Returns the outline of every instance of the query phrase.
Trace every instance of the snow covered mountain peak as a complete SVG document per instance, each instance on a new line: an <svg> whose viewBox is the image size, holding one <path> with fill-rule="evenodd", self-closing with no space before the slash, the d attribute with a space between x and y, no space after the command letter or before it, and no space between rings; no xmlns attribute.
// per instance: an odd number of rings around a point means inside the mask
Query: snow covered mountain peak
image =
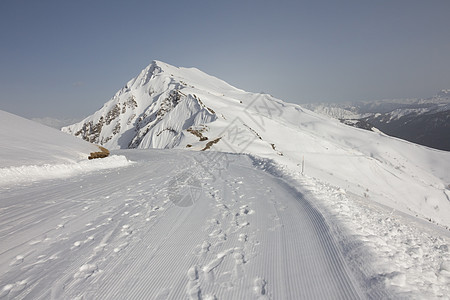
<svg viewBox="0 0 450 300"><path fill-rule="evenodd" d="M212 109L208 109L193 92L194 86L197 82L210 82L216 86L227 86L222 81L216 80L194 68L178 68L159 61L154 61L141 71L139 75L131 80L120 90L98 111L77 124L63 128L63 131L73 134L93 143L104 145L112 149L119 148L172 148L177 146L184 130L194 126L213 121L216 117Z"/></svg>

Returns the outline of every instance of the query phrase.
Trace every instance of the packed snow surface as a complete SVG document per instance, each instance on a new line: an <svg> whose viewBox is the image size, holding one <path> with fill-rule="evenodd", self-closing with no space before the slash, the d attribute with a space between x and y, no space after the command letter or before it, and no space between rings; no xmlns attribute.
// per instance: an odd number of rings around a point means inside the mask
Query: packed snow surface
<svg viewBox="0 0 450 300"><path fill-rule="evenodd" d="M419 298L448 297L450 278L448 248L450 244L449 234L429 223L421 223L334 187L312 178L284 170L272 161L244 155L173 150L126 150L117 153L135 162L119 169L100 170L61 179L44 180L26 185L16 184L0 188L2 199L0 203L0 298L67 299L319 299L395 298L400 297Z"/></svg>
<svg viewBox="0 0 450 300"><path fill-rule="evenodd" d="M79 298L104 299L201 299L242 299L261 298L292 299L300 297L311 298L361 298L365 293L348 267L339 246L322 216L307 197L289 186L282 180L258 169L248 157L230 155L212 163L206 155L169 151L133 151L124 154L137 163L114 171L100 171L66 180L47 181L24 188L19 186L9 189L1 204L1 265L0 270L2 286L1 296L43 299Z"/></svg>

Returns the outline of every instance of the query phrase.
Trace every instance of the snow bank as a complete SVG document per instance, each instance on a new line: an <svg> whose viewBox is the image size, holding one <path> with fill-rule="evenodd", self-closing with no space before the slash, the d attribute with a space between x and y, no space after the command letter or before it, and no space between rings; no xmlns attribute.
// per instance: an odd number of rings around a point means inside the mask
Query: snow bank
<svg viewBox="0 0 450 300"><path fill-rule="evenodd" d="M31 165L27 165L15 167L0 168L0 186L5 185L32 182L46 179L65 178L72 176L99 170L115 168L127 166L132 163L124 156L120 155L114 155L109 157L101 159L81 161L77 163L59 164Z"/></svg>
<svg viewBox="0 0 450 300"><path fill-rule="evenodd" d="M450 273L446 271L450 260L450 253L448 249L450 242L450 236L449 232L424 221L406 215L344 190L309 177L297 174L293 175L303 188L308 189L313 197L319 200L317 204L326 208L321 210L331 226L335 235L346 244L347 259L353 270L363 273L367 278L371 278L373 286L383 286L397 294L398 298L411 299L429 299L438 298L447 299L450 292ZM343 228L347 228L348 232L342 232ZM335 226L340 223L345 226ZM367 255L368 250L372 257ZM364 259L361 258L364 252ZM375 293L374 298L378 298Z"/></svg>
<svg viewBox="0 0 450 300"><path fill-rule="evenodd" d="M113 156L102 159L89 161L88 157L90 153L100 151L97 146L61 132L57 130L0 110L0 148L1 152L0 161L0 186L4 186L14 184L32 182L45 179L59 178L63 178L97 170L114 168L128 165L131 163L123 156Z"/></svg>
<svg viewBox="0 0 450 300"><path fill-rule="evenodd" d="M21 117L2 111L0 111L0 168L11 167L17 167L27 165L61 164L74 163L87 159L90 153L99 151L97 146L82 140L75 138L60 131Z"/></svg>
<svg viewBox="0 0 450 300"><path fill-rule="evenodd" d="M278 164L274 160L266 159L251 155L253 162L256 167L284 180L294 187L307 197L315 200L314 204L326 219L334 237L339 241L348 264L362 285L367 288L369 298L375 299L386 298L379 294L380 290L387 289L399 298L406 299L429 299L438 298L447 299L450 292L450 254L449 250L450 242L450 234L447 230L372 201L368 198L359 196L340 187L331 185L319 179L310 177L285 166Z"/></svg>

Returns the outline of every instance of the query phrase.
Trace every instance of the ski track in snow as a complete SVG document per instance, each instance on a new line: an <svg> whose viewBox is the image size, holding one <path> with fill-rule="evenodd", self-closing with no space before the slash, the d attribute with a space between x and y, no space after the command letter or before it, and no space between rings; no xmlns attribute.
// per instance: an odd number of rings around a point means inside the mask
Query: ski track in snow
<svg viewBox="0 0 450 300"><path fill-rule="evenodd" d="M106 170L61 180L44 181L26 186L9 187L2 195L0 211L0 297L5 299L20 298L47 299L254 299L357 299L366 297L366 293L349 267L328 223L306 196L291 187L283 180L255 168L247 156L229 156L226 170L200 153L191 153L164 151L123 151L135 164L117 170ZM190 192L192 198L189 206L174 196L174 190L184 193L189 190L189 182L201 182L201 193ZM176 181L180 185L175 187L173 178L181 178L187 171L195 180ZM380 288L378 296L389 297L389 293Z"/></svg>

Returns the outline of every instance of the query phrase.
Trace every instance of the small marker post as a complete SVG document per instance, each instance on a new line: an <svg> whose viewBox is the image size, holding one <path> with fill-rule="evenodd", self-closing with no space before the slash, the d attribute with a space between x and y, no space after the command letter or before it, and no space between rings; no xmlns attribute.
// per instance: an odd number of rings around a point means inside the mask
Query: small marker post
<svg viewBox="0 0 450 300"><path fill-rule="evenodd" d="M304 158L304 154L302 157L302 168L301 173L303 176L304 172L304 167L305 163Z"/></svg>

